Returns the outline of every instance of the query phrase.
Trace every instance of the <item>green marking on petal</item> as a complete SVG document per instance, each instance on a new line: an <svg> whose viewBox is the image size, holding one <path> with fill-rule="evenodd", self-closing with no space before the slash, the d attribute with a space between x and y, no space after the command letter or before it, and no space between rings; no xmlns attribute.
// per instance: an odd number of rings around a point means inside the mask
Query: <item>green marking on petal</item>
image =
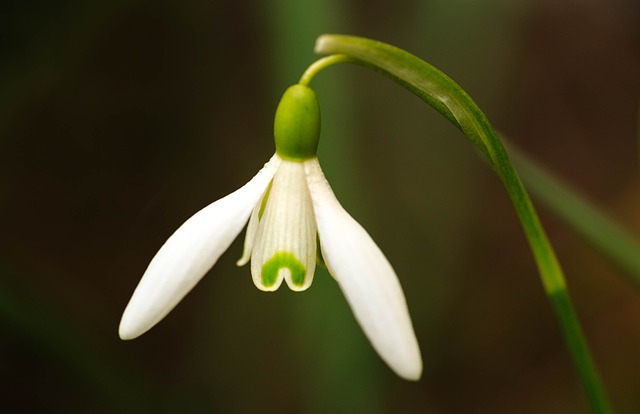
<svg viewBox="0 0 640 414"><path fill-rule="evenodd" d="M262 282L265 287L270 287L274 285L277 279L278 273L282 268L287 268L291 273L291 278L294 285L299 286L303 286L305 281L306 269L304 265L290 252L276 252L268 261L263 264L261 275Z"/></svg>

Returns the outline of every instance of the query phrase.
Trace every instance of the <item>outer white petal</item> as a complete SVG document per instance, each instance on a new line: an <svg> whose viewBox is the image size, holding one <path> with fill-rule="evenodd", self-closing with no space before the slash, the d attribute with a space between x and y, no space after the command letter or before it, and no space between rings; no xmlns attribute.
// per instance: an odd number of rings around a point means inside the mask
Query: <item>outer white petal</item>
<svg viewBox="0 0 640 414"><path fill-rule="evenodd" d="M411 380L418 380L422 373L422 362L419 348L411 322L403 292L396 275L388 261L368 234L340 205L323 174L316 158L305 162L308 183L317 221L318 231L323 256L329 270L340 286L354 314L373 346L385 362L401 377Z"/></svg>
<svg viewBox="0 0 640 414"><path fill-rule="evenodd" d="M275 155L249 182L239 189L199 211L174 232L157 253L150 263L124 312L119 329L119 334L122 339L132 339L144 333L167 315L207 272L238 235L246 223L252 209L265 190L272 178L281 160Z"/></svg>
<svg viewBox="0 0 640 414"><path fill-rule="evenodd" d="M311 285L316 265L316 229L313 210L305 175L305 168L303 162L287 161L283 160L274 177L262 218L259 223L251 259L251 271L254 283L262 291L276 291L284 279L293 291L304 291Z"/></svg>

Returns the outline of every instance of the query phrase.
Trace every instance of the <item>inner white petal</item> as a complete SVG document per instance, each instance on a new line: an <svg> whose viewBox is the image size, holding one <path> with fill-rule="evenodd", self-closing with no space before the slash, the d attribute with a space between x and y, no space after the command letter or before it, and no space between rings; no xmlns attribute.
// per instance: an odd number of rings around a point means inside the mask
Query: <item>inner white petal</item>
<svg viewBox="0 0 640 414"><path fill-rule="evenodd" d="M237 266L243 266L249 262L252 252L258 228L260 218L260 214L265 197L268 197L270 190L270 186L268 186L263 195L253 209L247 228L244 245L243 254L241 258L236 263Z"/></svg>
<svg viewBox="0 0 640 414"><path fill-rule="evenodd" d="M284 279L292 290L299 291L307 289L311 284L315 270L316 258L316 227L312 204L305 176L303 163L283 160L274 177L263 214L259 222L251 259L251 270L254 283L260 289L266 291L276 291Z"/></svg>

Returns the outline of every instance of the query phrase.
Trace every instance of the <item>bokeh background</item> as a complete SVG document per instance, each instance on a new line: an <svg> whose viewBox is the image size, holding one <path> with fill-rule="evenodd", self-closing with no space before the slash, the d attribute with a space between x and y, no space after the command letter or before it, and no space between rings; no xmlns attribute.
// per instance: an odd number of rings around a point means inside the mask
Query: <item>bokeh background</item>
<svg viewBox="0 0 640 414"><path fill-rule="evenodd" d="M414 384L397 378L375 354L353 318L338 287L326 272L319 268L313 286L306 293L261 293L252 285L248 268L236 268L235 261L241 254L241 236L207 276L165 320L139 339L123 343L116 334L120 316L150 259L165 240L189 215L245 183L272 154L272 117L281 94L314 60L313 43L321 33L346 33L379 39L409 50L449 74L475 98L497 129L640 235L640 192L638 186L638 105L640 93L640 6L636 0L486 0L318 1L93 0L28 1L8 0L0 4L0 395L5 412L436 413L584 413L587 406L517 220L500 183L461 134L429 107L396 85L366 69L344 65L325 70L313 81L323 113L320 161L341 202L369 231L393 264L404 287L425 363L424 379ZM622 273L543 208L541 215L566 271L574 301L615 408L622 413L640 412L640 295Z"/></svg>

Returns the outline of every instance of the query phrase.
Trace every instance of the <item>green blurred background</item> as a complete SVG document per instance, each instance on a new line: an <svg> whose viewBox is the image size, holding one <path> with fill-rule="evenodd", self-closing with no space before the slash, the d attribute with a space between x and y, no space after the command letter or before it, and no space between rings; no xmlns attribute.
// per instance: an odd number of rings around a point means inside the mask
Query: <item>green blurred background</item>
<svg viewBox="0 0 640 414"><path fill-rule="evenodd" d="M436 413L583 413L587 406L518 223L501 184L460 133L418 99L372 71L344 65L325 70L313 81L324 115L319 157L339 200L377 241L395 268L404 287L425 364L423 379L414 384L397 378L375 354L353 318L338 287L324 270L318 269L314 285L306 293L262 293L253 286L248 268L236 268L242 236L208 275L164 321L139 339L125 343L116 336L120 316L149 261L167 237L190 215L245 183L272 154L272 117L281 94L314 60L313 43L321 33L346 33L379 39L415 53L454 78L473 96L499 130L581 190L634 231L640 233L640 192L638 186L638 105L640 93L640 6L636 0L504 0L300 1L293 0L29 1L7 0L0 7L0 395L5 412ZM615 408L622 413L640 412L640 297L619 271L543 209L542 218L564 266L579 314Z"/></svg>

